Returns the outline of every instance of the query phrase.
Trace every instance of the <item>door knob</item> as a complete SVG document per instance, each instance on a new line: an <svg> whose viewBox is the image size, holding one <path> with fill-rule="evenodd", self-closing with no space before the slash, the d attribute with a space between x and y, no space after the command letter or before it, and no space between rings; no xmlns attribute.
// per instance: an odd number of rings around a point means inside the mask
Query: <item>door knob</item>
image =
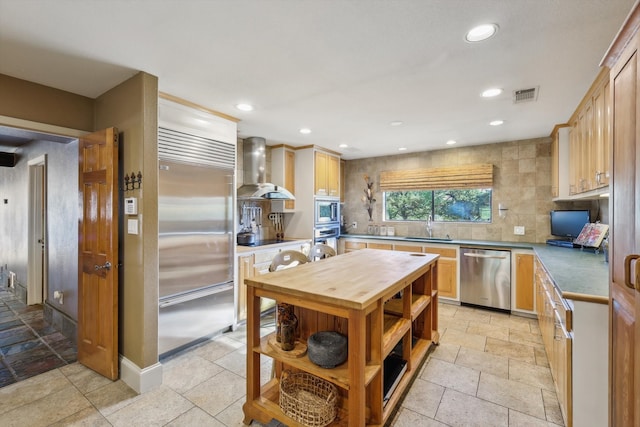
<svg viewBox="0 0 640 427"><path fill-rule="evenodd" d="M110 270L112 265L111 264L108 260L104 265L100 266L101 265L95 265L94 268L97 272L98 271L102 269L106 270Z"/></svg>

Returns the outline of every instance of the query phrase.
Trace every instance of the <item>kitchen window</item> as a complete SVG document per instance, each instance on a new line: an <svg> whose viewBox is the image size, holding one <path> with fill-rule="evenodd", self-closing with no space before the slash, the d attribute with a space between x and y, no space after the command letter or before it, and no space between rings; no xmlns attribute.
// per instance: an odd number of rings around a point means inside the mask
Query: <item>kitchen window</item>
<svg viewBox="0 0 640 427"><path fill-rule="evenodd" d="M429 215L437 222L458 222L491 223L491 209L492 189L462 189L387 191L383 191L383 212L385 221L426 221Z"/></svg>

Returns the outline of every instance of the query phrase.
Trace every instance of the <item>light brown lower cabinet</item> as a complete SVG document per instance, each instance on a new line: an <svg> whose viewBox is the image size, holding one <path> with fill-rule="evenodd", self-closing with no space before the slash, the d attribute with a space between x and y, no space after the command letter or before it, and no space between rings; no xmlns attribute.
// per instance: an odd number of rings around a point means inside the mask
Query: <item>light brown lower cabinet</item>
<svg viewBox="0 0 640 427"><path fill-rule="evenodd" d="M533 311L534 309L534 271L534 256L530 254L516 253L515 256L516 280L515 293L515 308L519 310Z"/></svg>
<svg viewBox="0 0 640 427"><path fill-rule="evenodd" d="M540 262L536 258L535 267L535 278L537 297L537 308L539 325L548 360L556 388L557 395L565 426L572 427L572 368L571 364L572 340L570 333L571 327L571 311L562 298L558 300L555 286L550 277Z"/></svg>
<svg viewBox="0 0 640 427"><path fill-rule="evenodd" d="M394 241L385 242L385 243L370 241L352 241L347 238L344 242L344 251L345 253L366 248L373 249L381 249L407 252L428 253L441 255L438 261L438 288L439 296L444 298L457 299L458 282L457 271L458 266L457 253L457 247L426 246L418 244L405 244Z"/></svg>
<svg viewBox="0 0 640 427"><path fill-rule="evenodd" d="M243 282L247 278L252 278L268 272L272 260L276 254L283 250L289 250L308 251L310 247L310 242L290 244L271 249L257 249L253 252L245 252L237 256L238 275L237 280L236 317L236 323L245 321L247 317L247 310L246 287ZM262 302L261 311L264 311L274 306L275 302L271 300L264 299Z"/></svg>

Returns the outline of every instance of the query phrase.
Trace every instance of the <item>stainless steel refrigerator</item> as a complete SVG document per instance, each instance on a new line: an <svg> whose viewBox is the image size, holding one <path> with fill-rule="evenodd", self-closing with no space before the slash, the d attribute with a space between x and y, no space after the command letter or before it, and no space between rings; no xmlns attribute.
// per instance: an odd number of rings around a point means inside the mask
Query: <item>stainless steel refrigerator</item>
<svg viewBox="0 0 640 427"><path fill-rule="evenodd" d="M159 224L159 355L167 355L231 327L234 321L234 197L235 146L192 136L161 128L159 134L158 220Z"/></svg>

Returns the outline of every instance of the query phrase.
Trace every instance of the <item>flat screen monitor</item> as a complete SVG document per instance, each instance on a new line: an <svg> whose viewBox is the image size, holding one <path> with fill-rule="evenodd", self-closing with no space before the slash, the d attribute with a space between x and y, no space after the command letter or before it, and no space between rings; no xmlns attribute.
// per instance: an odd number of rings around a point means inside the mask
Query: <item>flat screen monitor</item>
<svg viewBox="0 0 640 427"><path fill-rule="evenodd" d="M590 223L590 214L588 210L554 210L550 212L550 218L551 234L558 237L564 238L568 240L574 240L579 235L585 224Z"/></svg>

